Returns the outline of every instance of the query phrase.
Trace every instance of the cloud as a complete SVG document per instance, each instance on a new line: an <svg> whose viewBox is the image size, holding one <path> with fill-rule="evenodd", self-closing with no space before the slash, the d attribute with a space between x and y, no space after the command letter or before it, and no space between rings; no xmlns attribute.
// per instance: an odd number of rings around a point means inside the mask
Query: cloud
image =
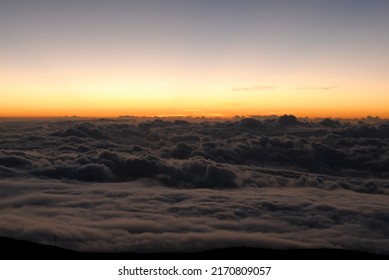
<svg viewBox="0 0 389 280"><path fill-rule="evenodd" d="M245 118L240 121L240 126L248 128L258 128L262 127L262 125L261 121L257 120L253 118Z"/></svg>
<svg viewBox="0 0 389 280"><path fill-rule="evenodd" d="M90 184L68 183L50 180L30 180L20 181L1 180L0 185L3 198L0 202L0 234L50 244L55 234L58 238L58 244L64 247L85 251L132 251L141 252L164 251L197 251L212 248L231 246L248 246L284 249L291 248L340 248L388 253L388 208L386 197L352 192L348 190L325 190L295 187L286 188L246 188L242 190L176 189L162 187L152 181L136 181L129 183L94 183Z"/></svg>
<svg viewBox="0 0 389 280"><path fill-rule="evenodd" d="M29 160L19 156L12 155L10 156L0 156L0 165L7 167L16 167L23 168L28 167L32 164L31 163Z"/></svg>
<svg viewBox="0 0 389 280"><path fill-rule="evenodd" d="M301 124L294 115L282 115L284 116L280 116L277 120L278 123L284 125L296 125Z"/></svg>
<svg viewBox="0 0 389 280"><path fill-rule="evenodd" d="M388 253L388 170L389 123L384 120L366 123L352 123L330 120L318 121L297 119L293 114L269 119L256 117L218 121L155 119L58 119L10 122L1 120L0 167L0 235L48 243L57 235L61 246L84 251L188 251L230 246L252 246L274 248L341 248Z"/></svg>

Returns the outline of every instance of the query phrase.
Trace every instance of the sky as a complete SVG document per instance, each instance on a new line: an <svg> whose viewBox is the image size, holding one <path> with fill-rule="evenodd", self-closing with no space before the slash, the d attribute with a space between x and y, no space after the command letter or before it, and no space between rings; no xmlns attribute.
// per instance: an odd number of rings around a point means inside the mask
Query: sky
<svg viewBox="0 0 389 280"><path fill-rule="evenodd" d="M389 80L389 2L382 0L361 1L357 0L302 1L252 0L142 1L138 0L86 1L5 0L0 3L0 116L117 116L121 115L164 116L182 115L227 117L238 115L294 114L303 117L361 117L369 115L389 118Z"/></svg>

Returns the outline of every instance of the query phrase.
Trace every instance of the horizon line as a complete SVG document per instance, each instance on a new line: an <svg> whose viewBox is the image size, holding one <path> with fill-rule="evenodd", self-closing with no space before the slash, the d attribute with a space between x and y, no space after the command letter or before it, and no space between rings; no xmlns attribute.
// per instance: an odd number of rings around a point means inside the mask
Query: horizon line
<svg viewBox="0 0 389 280"><path fill-rule="evenodd" d="M139 119L144 118L148 118L152 119L155 118L172 119L176 118L193 119L223 119L246 118L264 118L268 117L272 118L287 115L292 115L299 119L342 119L347 120L370 119L389 120L389 117L382 117L378 115L375 116L369 115L357 117L357 116L344 117L336 116L300 116L293 114L287 114L278 114L256 115L242 115L226 116L213 114L207 115L167 115L130 115L108 116L98 116L94 115L88 116L69 115L49 116L5 116L0 116L0 119L70 119L74 118L83 119L102 119L107 118L114 119L137 118Z"/></svg>

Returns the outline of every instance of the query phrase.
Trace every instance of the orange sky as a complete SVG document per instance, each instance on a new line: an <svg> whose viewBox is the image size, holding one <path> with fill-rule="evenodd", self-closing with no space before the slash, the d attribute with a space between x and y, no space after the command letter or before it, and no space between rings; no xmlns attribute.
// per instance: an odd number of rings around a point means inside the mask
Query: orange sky
<svg viewBox="0 0 389 280"><path fill-rule="evenodd" d="M364 117L368 115L377 116L388 119L389 113L387 106L389 102L389 97L384 86L367 85L354 87L350 85L340 86L318 87L313 82L303 86L291 82L287 84L272 86L251 82L248 87L239 87L239 81L232 81L227 77L219 81L202 84L181 78L175 81L150 79L150 85L146 79L134 82L128 81L112 81L96 78L96 82L79 80L75 78L75 82L63 82L60 76L47 82L40 78L20 85L16 82L7 85L5 72L2 77L1 90L2 101L0 107L0 116L20 116L24 117L51 116L80 116L115 117L121 115L152 116L167 116L171 115L231 117L235 115L271 115L294 114L301 117Z"/></svg>
<svg viewBox="0 0 389 280"><path fill-rule="evenodd" d="M258 1L229 2L195 5L191 2L169 0L163 4L157 1L148 3L133 1L107 4L101 3L93 7L74 1L49 5L31 6L27 0L23 5L10 4L0 11L0 35L2 42L0 49L0 116L104 116L135 115L144 116L167 115L214 116L293 114L302 117L364 117L368 115L389 118L389 92L389 36L387 30L389 22L388 5L380 2L384 7L373 5L375 1L360 1L333 5L331 1L313 5L310 1L302 1L299 5L269 4Z"/></svg>

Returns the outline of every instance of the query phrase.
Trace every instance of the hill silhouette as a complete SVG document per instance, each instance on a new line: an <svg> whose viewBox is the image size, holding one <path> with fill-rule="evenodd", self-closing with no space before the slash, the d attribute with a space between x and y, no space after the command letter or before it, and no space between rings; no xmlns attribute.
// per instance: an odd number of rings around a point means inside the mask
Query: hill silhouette
<svg viewBox="0 0 389 280"><path fill-rule="evenodd" d="M203 252L181 253L174 252L152 253L133 253L129 252L113 253L91 252L79 252L58 247L4 237L0 237L0 259L21 260L25 259L44 260L104 260L120 260L124 259L153 260L163 259L172 260L178 259L189 260L218 259L225 260L253 260L257 259L270 260L295 259L298 260L340 260L344 259L357 260L372 259L377 260L384 259L388 259L389 255L376 254L356 251L337 249L303 249L279 250L259 248L241 247L228 248L208 250Z"/></svg>

